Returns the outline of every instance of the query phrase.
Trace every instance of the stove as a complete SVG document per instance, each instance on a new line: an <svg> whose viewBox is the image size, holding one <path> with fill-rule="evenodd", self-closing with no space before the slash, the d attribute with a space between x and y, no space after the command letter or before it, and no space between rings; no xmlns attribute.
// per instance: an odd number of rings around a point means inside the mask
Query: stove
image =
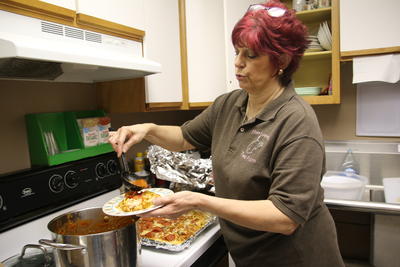
<svg viewBox="0 0 400 267"><path fill-rule="evenodd" d="M0 176L0 243L2 248L0 254L0 262L6 258L18 253L26 243L37 243L40 238L50 238L50 233L47 229L47 223L53 218L70 210L96 206L100 206L113 197L119 194L119 189L121 185L120 172L117 155L114 152L50 167L26 170ZM7 242L7 248L3 245Z"/></svg>

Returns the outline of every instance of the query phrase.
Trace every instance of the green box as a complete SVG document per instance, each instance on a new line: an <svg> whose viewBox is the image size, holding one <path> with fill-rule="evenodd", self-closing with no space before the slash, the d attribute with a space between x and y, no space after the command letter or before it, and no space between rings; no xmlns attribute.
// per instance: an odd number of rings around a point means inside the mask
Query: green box
<svg viewBox="0 0 400 267"><path fill-rule="evenodd" d="M94 110L90 111L66 112L47 113L27 114L25 117L27 132L30 156L32 166L51 166L73 161L106 153L113 151L111 144L100 144L96 146L89 147L85 147L83 141L77 121L77 119L95 117L101 117L105 116L105 112L101 110ZM55 140L60 151L58 154L50 155L46 144L45 132L52 132Z"/></svg>

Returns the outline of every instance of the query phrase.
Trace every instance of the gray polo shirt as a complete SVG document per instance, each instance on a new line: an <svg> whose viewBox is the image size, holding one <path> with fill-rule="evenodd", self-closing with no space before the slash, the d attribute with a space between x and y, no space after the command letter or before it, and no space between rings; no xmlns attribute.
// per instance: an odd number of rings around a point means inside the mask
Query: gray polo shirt
<svg viewBox="0 0 400 267"><path fill-rule="evenodd" d="M331 216L323 201L323 190L319 184L325 169L325 155L322 135L313 108L295 93L291 84L283 92L279 97L271 102L252 120L244 122L248 94L243 90L236 90L218 97L213 104L192 120L181 126L185 139L200 150L211 150L216 196L230 199L251 200L269 199L281 211L300 225L293 235L287 236L276 233L252 230L221 219L220 224L226 243L235 262L238 267L265 266L281 266L328 267L344 266L338 247L335 225Z"/></svg>

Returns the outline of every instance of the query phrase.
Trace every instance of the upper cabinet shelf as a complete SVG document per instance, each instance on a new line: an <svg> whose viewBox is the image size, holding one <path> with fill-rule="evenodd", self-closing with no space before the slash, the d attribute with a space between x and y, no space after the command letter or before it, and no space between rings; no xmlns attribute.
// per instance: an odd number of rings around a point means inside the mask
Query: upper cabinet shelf
<svg viewBox="0 0 400 267"><path fill-rule="evenodd" d="M331 50L312 52L307 51L304 55L299 68L293 76L295 87L319 87L323 90L328 91L328 95L306 96L302 96L306 101L312 105L329 104L340 104L340 67L339 36L339 0L332 0L332 7L321 8L317 9L296 12L296 15L306 26L310 35L317 35L321 23L326 21L329 26L332 37L332 44ZM292 5L292 1L286 0L284 2L290 9Z"/></svg>
<svg viewBox="0 0 400 267"><path fill-rule="evenodd" d="M314 60L321 59L328 59L332 57L332 51L319 51L317 52L306 52L303 57L307 60L308 59L316 59Z"/></svg>
<svg viewBox="0 0 400 267"><path fill-rule="evenodd" d="M330 7L326 8L322 8L310 10L302 11L297 12L296 14L299 19L306 23L311 22L319 21L330 20L331 18L331 12L332 8Z"/></svg>

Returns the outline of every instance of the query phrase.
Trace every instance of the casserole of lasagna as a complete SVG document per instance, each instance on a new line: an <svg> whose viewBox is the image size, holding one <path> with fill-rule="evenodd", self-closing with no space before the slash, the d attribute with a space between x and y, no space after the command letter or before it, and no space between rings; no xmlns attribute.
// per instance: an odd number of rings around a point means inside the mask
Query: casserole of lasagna
<svg viewBox="0 0 400 267"><path fill-rule="evenodd" d="M195 238L199 234L216 220L216 217L209 213L198 210L191 210L175 219L171 219L159 217L143 217L138 220L138 224L139 234L142 240L142 245L152 246L173 251L180 251L190 246L190 244Z"/></svg>

